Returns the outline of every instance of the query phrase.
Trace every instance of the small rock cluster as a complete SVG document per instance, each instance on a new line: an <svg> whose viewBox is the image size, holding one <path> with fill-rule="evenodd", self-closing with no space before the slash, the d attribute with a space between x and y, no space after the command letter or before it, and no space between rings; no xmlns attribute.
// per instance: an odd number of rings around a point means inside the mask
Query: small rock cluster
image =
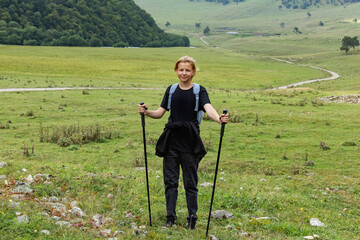
<svg viewBox="0 0 360 240"><path fill-rule="evenodd" d="M344 103L351 103L356 104L360 103L360 95L351 95L333 96L334 95L320 98L318 99L327 102Z"/></svg>
<svg viewBox="0 0 360 240"><path fill-rule="evenodd" d="M51 184L51 181L54 176L47 174L40 173L33 176L29 175L20 181L10 180L4 175L0 175L0 180L3 180L9 191L1 190L0 194L8 194L10 199L6 208L21 209L23 201L28 201L33 200L38 204L46 209L46 212L41 212L38 214L46 217L60 227L71 227L78 228L85 231L89 228L98 229L98 236L116 239L125 233L121 231L113 231L109 229L102 229L115 221L111 218L107 218L99 214L93 216L88 218L87 214L79 207L79 203L76 201L70 201L65 198L59 198L55 196L43 197L40 199L36 199L32 185L39 184ZM31 221L31 217L22 212L17 212L15 220L18 224L27 224ZM145 231L145 226L137 226L134 222L132 226L133 231L133 235L147 235L147 231ZM51 235L49 230L44 229L39 232L44 235ZM7 167L8 163L2 162L0 164L0 168ZM125 213L127 218L131 218L134 216L130 213ZM88 174L87 177L95 177L98 175ZM108 197L110 199L114 198L113 194L109 194ZM26 169L21 169L22 172L26 172Z"/></svg>

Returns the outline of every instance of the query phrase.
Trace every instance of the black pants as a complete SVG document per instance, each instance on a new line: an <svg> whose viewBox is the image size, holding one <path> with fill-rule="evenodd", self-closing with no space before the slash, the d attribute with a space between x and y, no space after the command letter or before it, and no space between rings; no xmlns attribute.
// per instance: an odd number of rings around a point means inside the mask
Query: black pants
<svg viewBox="0 0 360 240"><path fill-rule="evenodd" d="M163 162L163 170L165 189L166 205L167 215L167 219L176 219L176 205L178 193L179 173L180 169L179 167L181 164L183 175L183 182L186 194L186 198L188 211L188 215L187 219L189 220L192 215L194 220L198 218L196 214L198 209L197 192L198 177L197 173L199 162L194 155L195 154L181 152L174 149L170 148L164 157Z"/></svg>

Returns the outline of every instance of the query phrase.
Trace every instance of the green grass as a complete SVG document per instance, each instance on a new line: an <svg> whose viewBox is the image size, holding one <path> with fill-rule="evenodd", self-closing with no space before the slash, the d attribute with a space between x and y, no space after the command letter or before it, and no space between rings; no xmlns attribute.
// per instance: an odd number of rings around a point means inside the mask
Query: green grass
<svg viewBox="0 0 360 240"><path fill-rule="evenodd" d="M238 239L234 232L224 229L229 224L251 233L253 239L277 239L281 238L294 239L311 234L318 234L324 239L353 239L359 234L358 221L359 184L357 159L360 141L356 129L359 123L355 104L326 104L315 107L310 101L326 93L310 89L246 93L235 91L210 90L210 96L214 106L219 111L226 106L233 118L239 117L240 122L228 124L224 136L219 175L213 210L224 209L234 214L236 219L211 221L210 233L225 239ZM145 180L143 171L133 170L138 166L143 166L142 131L135 103L145 99L151 109L157 108L164 90L90 90L87 96L79 90L59 92L5 93L0 94L2 112L0 123L11 120L10 129L0 129L2 147L0 151L1 160L10 165L0 170L9 179L19 180L30 174L34 175L41 172L55 176L50 185L40 184L31 185L37 191L31 199L21 203L20 209L13 210L5 208L9 202L8 188L2 180L1 185L5 192L0 198L5 205L1 210L3 232L8 239L23 239L40 238L41 229L50 229L52 237L63 239L70 238L87 239L97 237L99 231L86 225L87 231L83 232L74 227L67 229L57 229L53 221L37 215L47 208L43 205L35 204L34 200L52 196L65 197L68 201L77 200L88 216L83 218L86 223L97 213L113 218L114 222L103 228L125 231L125 239L132 239L131 221L141 225L148 225ZM185 223L186 209L184 190L180 188L178 207L179 227L169 230L160 229L164 219L164 203L161 166L162 160L154 156L154 143L149 143L148 148L150 187L154 227L147 229L149 239L165 239L170 236L174 239L199 239L204 237L210 197L212 188L199 188L199 222L197 231L188 232L183 229ZM62 148L55 144L39 142L40 123L48 127L74 124L85 125L99 124L120 131L122 137L99 143L84 144L75 150L68 147ZM213 181L219 135L219 125L206 120L202 124L202 136L209 151L200 164L200 183ZM166 121L166 116L161 120L146 119L147 139L157 139ZM14 223L15 211L24 212L31 218L30 223L24 229ZM311 217L317 217L326 224L327 228L315 228L308 225ZM29 147L34 143L34 153L27 157L22 155L24 144ZM324 151L319 148L320 142L326 142L331 150ZM279 220L254 220L253 216L262 217L274 217ZM35 116L29 117L19 115L32 109ZM305 166L306 152L310 161L314 162L314 166ZM357 146L340 146L345 141L353 141ZM132 219L124 217L129 210L137 217ZM58 109L58 105L64 102L68 105L62 110ZM96 178L87 177L88 172L99 174ZM109 193L115 194L113 201L106 198ZM118 173L124 176L125 180L117 178ZM14 102L12 106L6 105L9 101ZM273 104L275 99L282 104ZM20 172L25 167L28 172Z"/></svg>
<svg viewBox="0 0 360 240"><path fill-rule="evenodd" d="M137 109L137 102L145 101L151 109L156 109L161 101L166 87L177 81L172 67L179 56L190 55L196 59L199 70L194 80L207 88L213 105L220 113L224 107L230 110L231 122L225 129L213 210L223 209L235 214L235 219L211 220L210 233L221 239L301 239L305 236L316 234L322 239L358 239L360 234L359 222L360 210L358 204L360 200L358 156L360 149L358 104L321 103L317 98L329 95L359 94L358 68L359 52L351 50L348 56L338 50L343 35L355 36L360 24L340 23L356 17L360 3L334 8L327 7L305 10L277 11L278 2L273 1L273 9L261 0L249 0L237 5L221 6L213 4L170 0L164 5L164 0L148 1L136 0L138 4L150 12L161 27L169 20L172 26L165 31L189 35L194 48L127 49L0 46L0 88L59 87L116 87L120 88L149 87L158 89L137 89L87 90L87 95L81 90L0 93L0 162L7 162L8 166L0 169L0 175L5 175L7 183L0 179L0 223L1 239L100 239L99 229L121 230L125 233L119 238L133 239L131 224L145 225L148 235L143 239L204 239L212 188L199 187L199 219L196 231L185 231L186 205L183 187L179 188L177 228L161 229L165 219L165 204L162 174L162 160L154 155L155 142L162 131L168 115L160 120L146 119L146 128L153 227L148 227L146 188L144 171L135 169L144 165L141 121ZM87 127L97 125L121 134L117 137L91 143L61 147L55 143L40 142L40 128L66 128L72 125ZM68 199L66 206L75 199L88 216L82 218L84 227L61 228L52 220L39 214L50 210L40 199L51 196ZM220 126L205 117L200 129L208 152L200 164L199 183L213 181L218 147ZM18 209L7 208L12 198L10 192L16 181L39 173L52 174L51 184L35 183L31 186L36 192L29 199L22 201ZM264 89L316 78L329 76L323 72L297 64L314 65L340 73L341 79L310 84L304 88L272 91ZM207 47L199 40L201 33L194 28L196 22L210 26L213 34L205 39L213 46ZM97 213L115 220L98 229L92 226L91 219ZM16 224L16 212L26 213L31 220L27 225ZM313 217L320 219L327 227L311 227L309 221ZM294 65L274 61L269 56L295 60ZM239 37L223 34L227 29L242 33ZM298 36L291 31L297 25L304 34ZM251 237L241 237L236 234L242 230L248 232ZM281 31L282 37L263 36ZM44 229L51 231L48 238L39 232ZM322 141L331 149L324 150L319 147ZM268 220L256 220L256 217L272 217ZM232 225L235 230L226 230L226 225ZM322 28L317 25L320 20L326 24ZM306 16L307 10L312 13L311 19ZM280 28L280 22L285 22L285 29ZM88 173L96 173L97 177L89 177ZM130 210L134 217L125 217ZM28 148L28 156L22 153ZM113 199L106 198L111 192Z"/></svg>
<svg viewBox="0 0 360 240"><path fill-rule="evenodd" d="M159 87L164 88L176 81L173 69L174 61L184 55L193 56L198 62L198 70L196 81L210 88L241 89L252 89L276 87L300 81L304 79L320 78L327 75L320 71L299 66L290 66L273 60L254 58L229 52L221 49L207 49L175 48L170 51L164 48L158 49L112 49L94 48L28 47L0 46L0 87L4 88L35 87L78 87L82 86L97 87Z"/></svg>

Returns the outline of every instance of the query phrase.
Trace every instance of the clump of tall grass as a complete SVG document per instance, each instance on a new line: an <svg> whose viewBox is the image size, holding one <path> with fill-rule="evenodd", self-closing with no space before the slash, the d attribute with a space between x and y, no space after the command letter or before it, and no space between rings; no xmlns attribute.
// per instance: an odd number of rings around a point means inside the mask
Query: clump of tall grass
<svg viewBox="0 0 360 240"><path fill-rule="evenodd" d="M80 145L92 142L104 142L106 139L119 138L120 134L119 131L110 129L111 128L106 128L97 123L96 124L87 126L79 125L70 125L68 126L64 125L51 128L40 125L40 142L44 142L55 143L62 147L67 147L71 145Z"/></svg>
<svg viewBox="0 0 360 240"><path fill-rule="evenodd" d="M11 120L9 120L4 124L0 123L0 129L9 129L10 127Z"/></svg>

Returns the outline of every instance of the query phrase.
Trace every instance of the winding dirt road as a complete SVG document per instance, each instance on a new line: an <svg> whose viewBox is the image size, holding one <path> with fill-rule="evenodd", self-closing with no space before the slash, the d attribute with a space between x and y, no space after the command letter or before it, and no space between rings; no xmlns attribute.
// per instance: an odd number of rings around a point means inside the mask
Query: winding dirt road
<svg viewBox="0 0 360 240"><path fill-rule="evenodd" d="M338 73L322 68L314 66L300 64L300 66L310 67L316 69L327 72L331 74L331 77L318 79L313 79L300 82L274 88L272 89L285 89L299 86L310 83L316 82L329 80L333 80L339 78L340 76ZM284 62L290 64L294 64L293 62L280 59L276 58L271 58L277 61Z"/></svg>
<svg viewBox="0 0 360 240"><path fill-rule="evenodd" d="M16 88L0 89L0 92L17 92L36 91L52 91L71 90L89 90L93 89L98 90L112 90L116 89L123 90L149 90L164 89L162 88L145 88L137 87L139 88L133 87L124 87L120 88L112 87L56 87L52 88Z"/></svg>

